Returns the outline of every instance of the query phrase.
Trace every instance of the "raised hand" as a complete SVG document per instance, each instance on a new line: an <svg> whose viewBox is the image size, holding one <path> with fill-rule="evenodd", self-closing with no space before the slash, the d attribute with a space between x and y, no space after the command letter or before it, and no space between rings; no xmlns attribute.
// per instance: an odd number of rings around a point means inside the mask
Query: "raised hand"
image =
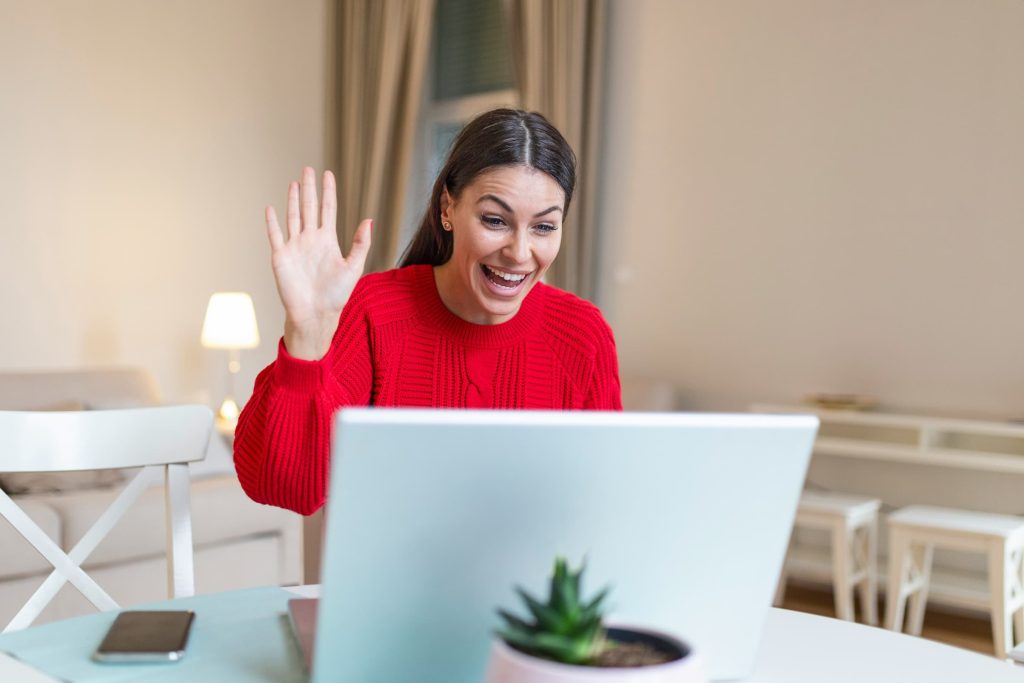
<svg viewBox="0 0 1024 683"><path fill-rule="evenodd" d="M317 361L327 353L342 311L363 271L371 240L372 221L366 218L358 226L347 258L342 255L336 232L337 201L335 177L329 170L324 172L322 205L318 208L315 172L311 167L304 167L301 182L289 183L287 206L287 237L283 234L273 207L268 205L265 215L272 256L272 265L278 291L286 312L284 340L288 352L295 358Z"/></svg>

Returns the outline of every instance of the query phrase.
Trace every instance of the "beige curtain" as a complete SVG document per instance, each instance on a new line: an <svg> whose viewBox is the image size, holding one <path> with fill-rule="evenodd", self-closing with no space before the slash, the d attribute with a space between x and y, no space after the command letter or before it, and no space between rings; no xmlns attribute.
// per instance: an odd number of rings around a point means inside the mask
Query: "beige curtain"
<svg viewBox="0 0 1024 683"><path fill-rule="evenodd" d="M399 236L405 190L414 149L414 137L429 50L434 12L434 0L338 0L336 7L336 83L334 107L336 123L334 168L338 179L338 232L343 252L347 252L358 223L365 217L374 217L373 241L365 272L383 270L394 266L400 251ZM323 510L303 519L304 583L318 583L322 545Z"/></svg>
<svg viewBox="0 0 1024 683"><path fill-rule="evenodd" d="M393 267L402 246L398 242L405 190L414 149L414 138L432 31L435 0L339 0L337 8L337 157L335 166L338 179L338 230L344 252L349 248L355 228L363 217L374 217L373 241L366 272Z"/></svg>
<svg viewBox="0 0 1024 683"><path fill-rule="evenodd" d="M552 284L574 292L585 298L592 298L596 288L597 231L595 211L598 188L598 150L606 7L606 0L508 0L513 50L521 108L542 113L561 131L578 156L577 189L565 223L561 250L546 279Z"/></svg>

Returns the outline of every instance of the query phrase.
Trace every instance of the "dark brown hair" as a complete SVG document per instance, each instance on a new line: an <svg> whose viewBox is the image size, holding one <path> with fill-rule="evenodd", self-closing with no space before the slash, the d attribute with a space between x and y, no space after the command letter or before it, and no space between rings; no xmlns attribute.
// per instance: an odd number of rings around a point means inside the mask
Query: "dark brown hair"
<svg viewBox="0 0 1024 683"><path fill-rule="evenodd" d="M527 166L546 173L560 185L565 195L564 213L568 211L576 180L576 156L564 137L539 113L508 109L496 109L480 115L464 127L456 138L447 159L434 183L429 203L416 234L402 256L400 267L419 264L442 265L451 258L453 245L452 234L441 227L441 197L445 188L453 199L458 198L464 188L484 171L503 166Z"/></svg>

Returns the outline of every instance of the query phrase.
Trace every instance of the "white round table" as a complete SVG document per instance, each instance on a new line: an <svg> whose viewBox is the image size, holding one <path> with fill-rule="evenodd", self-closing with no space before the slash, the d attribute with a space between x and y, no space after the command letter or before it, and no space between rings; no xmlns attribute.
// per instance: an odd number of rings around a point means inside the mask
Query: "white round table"
<svg viewBox="0 0 1024 683"><path fill-rule="evenodd" d="M931 683L1024 683L1024 668L973 652L916 637L855 623L782 609L772 609L768 616L753 675L743 683L906 683L916 681Z"/></svg>
<svg viewBox="0 0 1024 683"><path fill-rule="evenodd" d="M305 586L287 590L271 587L226 592L157 603L156 608L194 609L198 615L186 658L175 664L140 664L127 667L96 664L90 657L117 613L98 613L0 635L0 651L8 651L27 663L60 679L85 683L134 683L139 680L172 683L206 683L302 683L307 680L293 636L283 616L289 597L317 597L319 586ZM1018 683L1024 683L1024 668L968 651L906 635L844 621L780 609L770 609L753 674L741 683ZM428 675L422 681L434 683Z"/></svg>

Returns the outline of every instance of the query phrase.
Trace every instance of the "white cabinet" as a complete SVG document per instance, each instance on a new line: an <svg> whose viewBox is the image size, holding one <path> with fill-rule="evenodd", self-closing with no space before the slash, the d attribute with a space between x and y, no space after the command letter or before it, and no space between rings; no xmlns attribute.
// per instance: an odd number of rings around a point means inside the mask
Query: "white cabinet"
<svg viewBox="0 0 1024 683"><path fill-rule="evenodd" d="M885 565L884 511L912 504L927 504L1007 514L1024 514L1024 424L1007 421L911 415L869 411L828 410L806 405L754 404L750 410L761 413L797 413L818 415L821 424L808 477L808 487L880 497L883 501L883 541L880 547L879 583L884 589ZM965 608L979 608L987 604L987 582L983 564L954 553L937 553L931 593L931 602ZM793 577L813 580L829 576L826 540L811 534L798 534L791 563Z"/></svg>
<svg viewBox="0 0 1024 683"><path fill-rule="evenodd" d="M1019 474L1024 474L1024 424L1006 422L852 411L815 409L811 407L758 404L751 407L752 412L816 414L822 422L813 452L818 454L903 462Z"/></svg>

